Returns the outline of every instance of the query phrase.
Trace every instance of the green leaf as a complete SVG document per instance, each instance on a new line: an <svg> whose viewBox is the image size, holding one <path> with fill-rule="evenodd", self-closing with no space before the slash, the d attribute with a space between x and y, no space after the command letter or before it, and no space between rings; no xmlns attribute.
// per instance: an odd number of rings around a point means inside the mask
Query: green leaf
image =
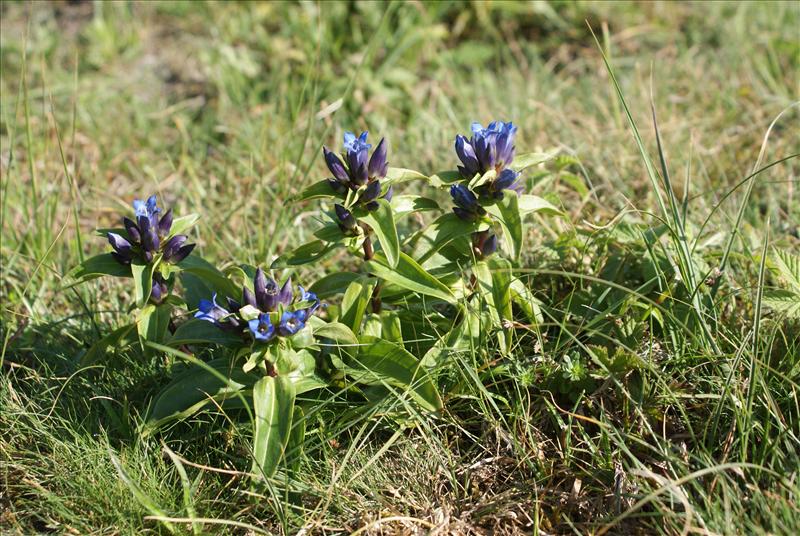
<svg viewBox="0 0 800 536"><path fill-rule="evenodd" d="M176 265L181 271L198 276L206 286L210 286L213 290L219 294L219 299L226 296L236 299L239 299L241 295L241 289L230 279L213 265L198 255L190 255ZM210 299L212 296L205 296L204 299Z"/></svg>
<svg viewBox="0 0 800 536"><path fill-rule="evenodd" d="M286 451L286 464L290 472L297 473L300 463L303 450L306 427L304 410L298 404L294 408L291 430Z"/></svg>
<svg viewBox="0 0 800 536"><path fill-rule="evenodd" d="M386 186L393 185L413 180L424 180L428 178L426 176L416 171L408 169L389 167L386 176L381 182Z"/></svg>
<svg viewBox="0 0 800 536"><path fill-rule="evenodd" d="M509 167L518 172L522 171L525 169L551 160L557 156L559 150L553 150L546 153L538 153L534 152L515 156L515 157L512 163Z"/></svg>
<svg viewBox="0 0 800 536"><path fill-rule="evenodd" d="M772 260L774 265L779 272L796 294L800 294L800 256L792 254L787 251L775 248L774 251L775 254Z"/></svg>
<svg viewBox="0 0 800 536"><path fill-rule="evenodd" d="M135 329L137 324L128 324L117 329L100 339L96 342L80 357L80 366L88 366L93 364L102 358L114 353L114 350L130 345L137 340Z"/></svg>
<svg viewBox="0 0 800 536"><path fill-rule="evenodd" d="M368 271L388 282L420 294L435 297L453 303L458 302L450 289L440 281L425 271L418 263L401 251L398 264L395 268L390 267L381 255L376 255L374 259L366 264Z"/></svg>
<svg viewBox="0 0 800 536"><path fill-rule="evenodd" d="M507 260L495 257L485 261L477 262L473 269L478 285L478 289L486 302L493 326L498 330L498 337L502 353L506 354L510 351L512 330L504 328L505 321L512 319L510 284L511 276L511 265Z"/></svg>
<svg viewBox="0 0 800 536"><path fill-rule="evenodd" d="M218 403L222 401L236 396L242 390L253 385L258 377L243 373L240 367L232 365L228 358L213 360L205 364L210 370L199 367L193 367L177 377L164 388L155 398L147 419L145 433L149 433L171 421L184 419L198 412L208 405L214 407L212 400Z"/></svg>
<svg viewBox="0 0 800 536"><path fill-rule="evenodd" d="M176 348L183 345L203 343L208 343L226 346L231 346L236 345L242 342L241 338L233 334L223 331L212 323L208 321L199 319L191 319L180 325L172 336L168 341L168 345Z"/></svg>
<svg viewBox="0 0 800 536"><path fill-rule="evenodd" d="M344 236L341 230L337 224L331 223L324 226L316 230L313 234L314 237L323 241L328 242L337 242L341 240Z"/></svg>
<svg viewBox="0 0 800 536"><path fill-rule="evenodd" d="M322 198L341 198L341 196L334 191L327 179L315 183L305 189L299 194L293 198L293 202L298 202L308 200Z"/></svg>
<svg viewBox="0 0 800 536"><path fill-rule="evenodd" d="M545 199L534 195L524 194L519 196L518 203L520 214L525 215L538 212L542 212L548 215L564 215L561 211Z"/></svg>
<svg viewBox="0 0 800 536"><path fill-rule="evenodd" d="M522 223L518 202L518 195L514 191L505 190L502 199L498 200L496 204L490 205L486 207L487 212L497 219L504 231L504 245L507 245L510 249L509 253L514 261L518 260L522 246L522 238L523 234Z"/></svg>
<svg viewBox="0 0 800 536"><path fill-rule="evenodd" d="M404 392L408 389L409 394L424 408L430 411L436 411L442 409L442 401L436 388L427 371L414 356L399 345L380 339L369 337L363 337L356 360L350 364L360 370L351 372L354 380L367 383L390 385L401 388Z"/></svg>
<svg viewBox="0 0 800 536"><path fill-rule="evenodd" d="M788 317L800 319L800 294L796 294L790 291L775 289L772 289L763 291L762 304L774 310L787 315Z"/></svg>
<svg viewBox="0 0 800 536"><path fill-rule="evenodd" d="M396 311L386 310L380 315L380 319L382 326L381 335L385 340L402 345L403 341L402 330L400 319Z"/></svg>
<svg viewBox="0 0 800 536"><path fill-rule="evenodd" d="M130 267L133 275L135 292L135 296L136 302L139 307L143 307L149 299L152 289L152 277L155 264L142 264L138 262L133 262Z"/></svg>
<svg viewBox="0 0 800 536"><path fill-rule="evenodd" d="M308 290L314 293L321 299L326 299L345 291L349 284L363 276L352 272L340 272L330 274L316 281Z"/></svg>
<svg viewBox="0 0 800 536"><path fill-rule="evenodd" d="M414 257L422 264L437 252L458 237L466 236L489 227L485 222L468 222L459 218L453 213L446 213L435 220L415 237Z"/></svg>
<svg viewBox="0 0 800 536"><path fill-rule="evenodd" d="M267 478L274 475L284 454L291 432L295 394L294 386L287 378L266 376L257 381L253 388L253 401L255 413L255 421L253 443L253 462L251 472L262 475Z"/></svg>
<svg viewBox="0 0 800 536"><path fill-rule="evenodd" d="M391 206L385 199L377 199L378 208L359 218L371 227L379 241L391 267L395 267L399 259L400 246Z"/></svg>
<svg viewBox="0 0 800 536"><path fill-rule="evenodd" d="M359 333L363 318L376 284L375 279L362 277L361 279L352 282L347 289L342 300L340 318L340 322L351 328L354 333Z"/></svg>
<svg viewBox="0 0 800 536"><path fill-rule="evenodd" d="M440 210L438 203L431 199L425 197L414 195L394 195L391 201L392 208L396 216L425 211Z"/></svg>
<svg viewBox="0 0 800 536"><path fill-rule="evenodd" d="M131 267L128 265L123 265L116 261L110 253L105 253L90 258L81 263L70 272L68 276L72 281L67 288L102 276L107 275L118 277L131 277Z"/></svg>
<svg viewBox="0 0 800 536"><path fill-rule="evenodd" d="M327 323L313 326L313 330L315 337L321 337L329 339L341 345L352 346L358 345L358 339L350 328L345 324L337 322L329 322Z"/></svg>
<svg viewBox="0 0 800 536"><path fill-rule="evenodd" d="M169 304L162 304L158 305L148 304L140 311L137 321L137 329L140 336L143 340L158 343L162 343L166 337L169 325L170 315L172 308Z"/></svg>
<svg viewBox="0 0 800 536"><path fill-rule="evenodd" d="M437 341L424 356L422 360L423 366L431 368L443 363L444 359L455 353L476 351L486 346L482 343L481 314L474 308L468 308L465 312L463 319L449 330L446 337L441 337Z"/></svg>
<svg viewBox="0 0 800 536"><path fill-rule="evenodd" d="M314 240L303 245L290 252L279 257L272 263L271 269L282 269L291 266L298 266L318 261L324 258L342 244L340 243L331 243L320 240Z"/></svg>
<svg viewBox="0 0 800 536"><path fill-rule="evenodd" d="M179 234L183 234L186 230L190 228L197 222L199 218L199 214L190 214L175 218L174 219L170 231L170 236L174 236Z"/></svg>
<svg viewBox="0 0 800 536"><path fill-rule="evenodd" d="M440 188L454 184L463 180L458 170L449 170L447 171L442 171L430 176L428 179L430 184L434 187Z"/></svg>

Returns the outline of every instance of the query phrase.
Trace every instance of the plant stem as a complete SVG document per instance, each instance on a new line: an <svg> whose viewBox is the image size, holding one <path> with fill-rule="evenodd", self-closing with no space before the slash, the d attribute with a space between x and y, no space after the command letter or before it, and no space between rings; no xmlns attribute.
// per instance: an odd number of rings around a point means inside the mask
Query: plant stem
<svg viewBox="0 0 800 536"><path fill-rule="evenodd" d="M373 313L379 313L382 308L382 303L380 298L381 282L379 281L373 290L371 298L371 308ZM363 243L364 259L366 261L372 260L374 256L374 251L371 239L368 235Z"/></svg>

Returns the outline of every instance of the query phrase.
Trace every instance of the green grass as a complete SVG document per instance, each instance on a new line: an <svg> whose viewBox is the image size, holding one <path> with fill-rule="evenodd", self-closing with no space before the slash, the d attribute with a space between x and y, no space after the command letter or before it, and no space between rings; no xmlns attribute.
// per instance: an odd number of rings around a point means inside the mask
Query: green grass
<svg viewBox="0 0 800 536"><path fill-rule="evenodd" d="M765 291L785 286L771 259L775 248L796 253L800 247L798 100L800 93L800 6L790 3L293 3L236 4L142 3L2 3L0 102L2 378L0 388L0 529L8 533L137 534L193 531L190 522L152 520L153 515L196 520L198 532L412 533L622 533L794 534L800 531L800 324L760 305ZM149 397L168 380L171 364L129 352L90 370L76 365L80 351L125 321L132 298L108 280L60 291L62 277L83 257L106 248L92 229L108 226L133 197L156 191L177 213L200 212L199 253L220 265L241 262L263 265L312 236L318 207L285 203L291 195L325 175L320 145L337 145L343 131L363 129L390 139L390 164L431 173L455 165L452 138L472 121L509 118L519 125L518 151L559 149L563 158L528 175L528 188L564 209L566 218L534 218L521 259L546 316L543 324L521 328L513 360L500 360L488 348L455 355L440 379L446 393L446 413L398 430L402 398L373 407L334 393L318 412L308 413L299 480L253 491L246 479L248 427L223 416L201 416L155 437L139 438L136 430ZM694 294L684 282L705 280L725 260L724 274ZM671 188L666 184L649 105L652 98ZM589 28L596 33L625 99L620 100ZM629 126L626 110L637 127L650 172ZM299 274L311 282L325 266ZM174 464L165 445L184 461Z"/></svg>

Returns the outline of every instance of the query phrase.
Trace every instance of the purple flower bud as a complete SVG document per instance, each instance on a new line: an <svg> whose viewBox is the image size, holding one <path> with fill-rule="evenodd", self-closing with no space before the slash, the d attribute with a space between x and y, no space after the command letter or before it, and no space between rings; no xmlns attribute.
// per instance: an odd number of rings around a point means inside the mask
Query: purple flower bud
<svg viewBox="0 0 800 536"><path fill-rule="evenodd" d="M288 278L282 287L278 294L278 302L284 305L284 306L288 306L292 301L293 297L293 293L291 283L291 278Z"/></svg>
<svg viewBox="0 0 800 536"><path fill-rule="evenodd" d="M197 244L186 244L181 247L174 253L169 261L174 264L180 263L183 260L192 252L196 245Z"/></svg>
<svg viewBox="0 0 800 536"><path fill-rule="evenodd" d="M362 204L370 203L371 202L378 198L381 192L381 186L379 180L374 180L369 184L361 195L359 199L359 203Z"/></svg>
<svg viewBox="0 0 800 536"><path fill-rule="evenodd" d="M507 168L500 172L500 173L494 181L494 189L498 191L511 188L513 187L515 182L519 176L519 173Z"/></svg>
<svg viewBox="0 0 800 536"><path fill-rule="evenodd" d="M276 310L277 306L279 289L276 282L270 278L266 277L263 271L259 268L254 279L254 288L257 305L261 311L267 312Z"/></svg>
<svg viewBox="0 0 800 536"><path fill-rule="evenodd" d="M172 225L173 220L172 209L169 209L159 221L158 226L158 233L161 238L168 236Z"/></svg>
<svg viewBox="0 0 800 536"><path fill-rule="evenodd" d="M477 198L466 186L459 184L451 185L450 192L451 196L456 205L466 211L475 212L479 206Z"/></svg>
<svg viewBox="0 0 800 536"><path fill-rule="evenodd" d="M369 177L373 179L378 178L384 178L386 175L388 167L387 158L387 146L385 139L381 139L369 161L368 172Z"/></svg>
<svg viewBox="0 0 800 536"><path fill-rule="evenodd" d="M369 179L369 175L366 162L362 162L356 167L351 167L351 183L357 187L361 186L367 183Z"/></svg>
<svg viewBox="0 0 800 536"><path fill-rule="evenodd" d="M478 216L474 213L463 209L459 207L453 207L453 211L456 215L456 216L465 221L471 222L476 220Z"/></svg>
<svg viewBox="0 0 800 536"><path fill-rule="evenodd" d="M130 242L134 244L139 244L141 240L141 235L138 227L134 221L129 218L123 218L123 223L126 229Z"/></svg>
<svg viewBox="0 0 800 536"><path fill-rule="evenodd" d="M459 166L459 170L463 178L467 179L471 179L474 175L478 173L480 165L474 149L467 139L462 135L456 135L455 148L457 155L463 166Z"/></svg>
<svg viewBox="0 0 800 536"><path fill-rule="evenodd" d="M130 256L131 250L131 245L127 240L117 233L109 232L107 236L108 241L114 250L119 254L125 256Z"/></svg>
<svg viewBox="0 0 800 536"><path fill-rule="evenodd" d="M330 179L327 181L333 191L338 194L345 194L347 191L347 183L339 182L338 180Z"/></svg>
<svg viewBox="0 0 800 536"><path fill-rule="evenodd" d="M393 186L389 186L389 187L383 197L387 202L391 201L393 197Z"/></svg>
<svg viewBox="0 0 800 536"><path fill-rule="evenodd" d="M156 304L160 304L163 299L165 295L164 288L158 280L154 278L152 282L151 292L150 297L150 301Z"/></svg>
<svg viewBox="0 0 800 536"><path fill-rule="evenodd" d="M334 207L336 215L339 221L337 222L340 228L344 232L352 231L356 228L357 222L355 218L352 213L339 204L335 204Z"/></svg>
<svg viewBox="0 0 800 536"><path fill-rule="evenodd" d="M343 163L338 155L337 155L323 146L324 157L328 168L337 182L345 182L349 181L348 175Z"/></svg>
<svg viewBox="0 0 800 536"><path fill-rule="evenodd" d="M188 237L185 235L176 235L168 240L165 244L163 248L163 259L168 262L172 259L172 258L184 244Z"/></svg>
<svg viewBox="0 0 800 536"><path fill-rule="evenodd" d="M255 296L247 287L243 287L242 294L242 301L245 305L249 305L253 307L257 307L257 302Z"/></svg>

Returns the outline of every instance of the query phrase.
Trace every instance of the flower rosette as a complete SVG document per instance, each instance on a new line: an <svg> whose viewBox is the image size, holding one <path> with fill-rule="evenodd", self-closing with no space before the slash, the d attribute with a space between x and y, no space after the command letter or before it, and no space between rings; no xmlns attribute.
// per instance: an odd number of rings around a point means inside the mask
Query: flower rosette
<svg viewBox="0 0 800 536"><path fill-rule="evenodd" d="M322 304L316 295L299 286L294 291L290 277L281 285L259 268L255 271L252 288L243 285L240 302L228 297L223 305L217 302L217 295L201 300L194 318L215 324L222 331L239 337L239 355L249 355L244 368L246 372L261 364L270 375L278 372L277 359L289 352L311 347L315 343L309 324L310 319Z"/></svg>

